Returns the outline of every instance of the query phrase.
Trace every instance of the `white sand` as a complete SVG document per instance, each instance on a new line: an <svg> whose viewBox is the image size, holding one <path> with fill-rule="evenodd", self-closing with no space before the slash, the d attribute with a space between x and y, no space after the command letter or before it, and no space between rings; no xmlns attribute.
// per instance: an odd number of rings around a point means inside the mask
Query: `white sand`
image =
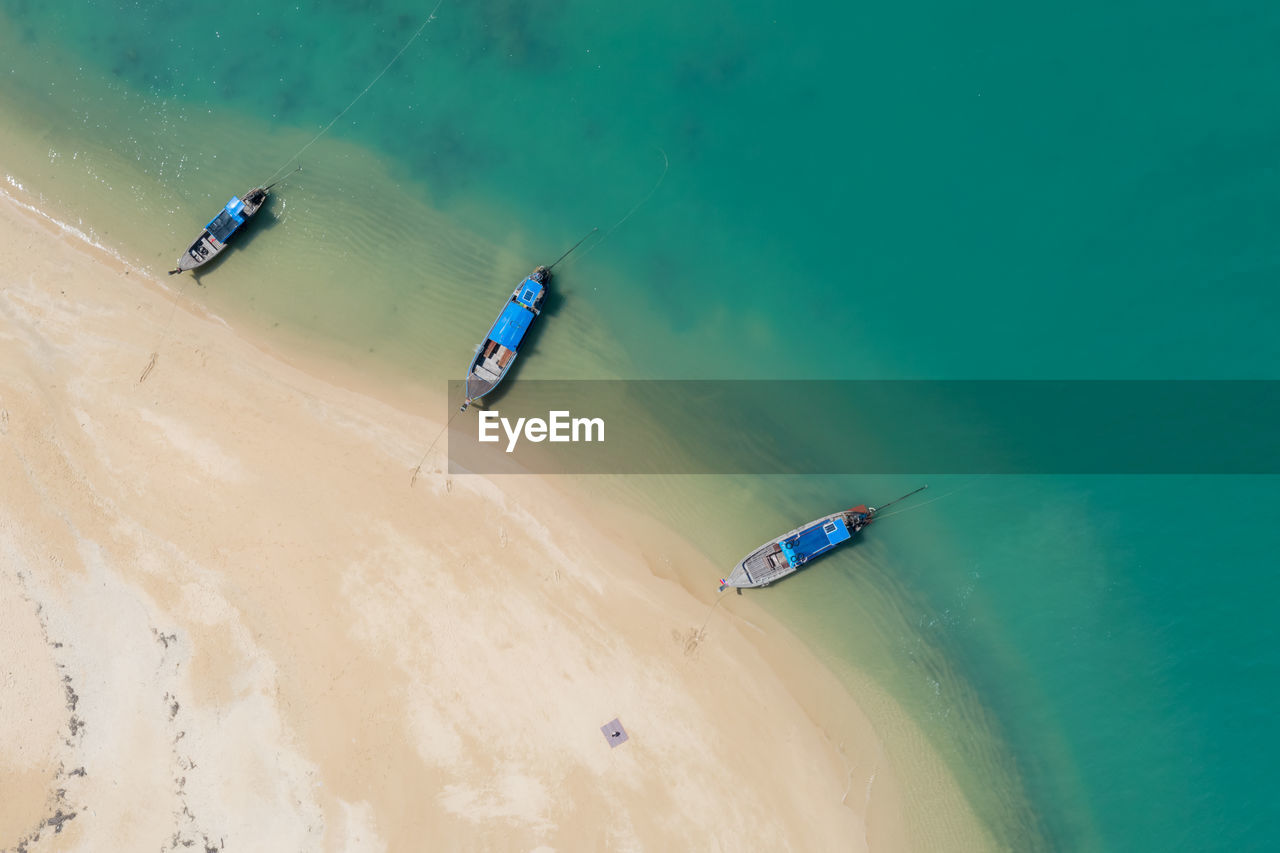
<svg viewBox="0 0 1280 853"><path fill-rule="evenodd" d="M411 489L408 475L437 426L419 414L319 379L324 365L286 364L214 319L172 309L173 294L6 199L0 202L0 678L0 849L55 850L306 850L893 850L907 847L901 797L876 735L852 699L784 631L766 621L753 626L721 607L712 630L698 636L708 606L652 572L634 544L642 531L593 529L587 510L536 479L447 478L431 465ZM619 716L631 740L611 750L598 727ZM160 356L143 383L138 380L156 348Z"/></svg>

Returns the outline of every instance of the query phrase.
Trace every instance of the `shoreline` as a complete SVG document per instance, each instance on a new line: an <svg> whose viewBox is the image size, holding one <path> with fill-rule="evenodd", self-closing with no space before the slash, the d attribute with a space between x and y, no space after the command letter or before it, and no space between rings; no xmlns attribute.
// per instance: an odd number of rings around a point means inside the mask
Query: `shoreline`
<svg viewBox="0 0 1280 853"><path fill-rule="evenodd" d="M196 771L204 765L224 765L223 783L242 774L277 781L257 796L308 804L290 809L297 822L326 825L325 846L371 837L394 849L425 832L501 845L556 841L661 843L673 822L739 844L821 849L836 840L868 849L908 849L908 828L882 745L855 701L795 638L762 613L729 617L703 636L704 604L610 535L602 535L556 486L528 477L515 484L426 473L408 490L418 436L435 434L430 420L307 373L300 353L284 360L219 320L178 305L156 369L141 384L134 379L147 360L138 341L156 338L175 297L161 282L105 267L55 221L0 199L6 227L6 326L4 384L6 467L28 496L5 511L6 550L19 557L3 580L41 613L46 653L10 675L48 719L61 718L39 666L62 668L79 698L57 737L31 732L47 754L21 757L29 773L57 754L66 806L78 814L57 835L105 831L123 844L170 828L170 818L111 824L88 816L129 806L106 795L103 776L130 773L192 819L176 829L197 840L220 821L258 837L299 831L285 817L236 812L229 787ZM488 717L524 703L529 673L538 673L533 692L557 710L500 724L525 738L477 737ZM95 671L125 664L155 666L146 686L155 706L129 708L120 686ZM747 800L725 797L749 779L766 789L782 775L794 804L760 816ZM437 793L430 819L399 821L416 785ZM114 624L89 589L142 611L142 624ZM633 738L614 755L596 728L619 713ZM748 706L786 720L787 738L764 743ZM617 835L593 815L613 801L609 790L632 804ZM129 771L109 758L120 740L159 759ZM174 764L191 766L190 789L162 792ZM337 737L376 719L366 750ZM550 633L552 665L527 646L542 630ZM332 502L360 498L359 529ZM133 734L105 731L112 716L135 719ZM272 749L288 749L287 769L260 761ZM463 616L477 596L499 614ZM437 650L470 658L470 668L440 661ZM38 399L49 408L54 426L37 427ZM820 713L796 700L797 691L821 697ZM229 726L254 721L252 746ZM22 832L22 816L5 815L0 830ZM30 380L43 373L57 380L43 392ZM784 664L766 664L757 656L762 645ZM106 660L100 650L125 646L129 653ZM280 612L280 601L305 604L298 613ZM460 530L475 548L449 546ZM422 532L423 516L449 526ZM375 756L391 770L362 770ZM7 754L0 766L12 773L19 759Z"/></svg>

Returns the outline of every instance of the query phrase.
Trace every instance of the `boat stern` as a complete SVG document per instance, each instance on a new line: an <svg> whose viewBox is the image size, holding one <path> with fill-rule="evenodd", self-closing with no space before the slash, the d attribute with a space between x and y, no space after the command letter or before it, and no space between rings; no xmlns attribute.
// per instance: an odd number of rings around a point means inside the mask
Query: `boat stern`
<svg viewBox="0 0 1280 853"><path fill-rule="evenodd" d="M266 188L261 187L257 187L244 194L241 198L242 200L242 215L246 218L251 217L257 213L266 202L268 198L269 192Z"/></svg>
<svg viewBox="0 0 1280 853"><path fill-rule="evenodd" d="M513 301L523 306L536 314L540 311L540 306L546 294L546 283L531 277L523 280L520 285L513 294Z"/></svg>

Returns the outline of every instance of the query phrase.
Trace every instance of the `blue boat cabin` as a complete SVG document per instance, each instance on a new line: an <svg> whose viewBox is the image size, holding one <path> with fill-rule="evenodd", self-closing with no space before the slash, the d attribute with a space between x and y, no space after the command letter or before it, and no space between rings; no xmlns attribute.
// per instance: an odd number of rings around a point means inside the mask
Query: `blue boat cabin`
<svg viewBox="0 0 1280 853"><path fill-rule="evenodd" d="M503 310L488 335L489 341L513 353L517 351L537 312L536 306L545 286L531 278L526 278ZM496 347L489 346L486 356Z"/></svg>
<svg viewBox="0 0 1280 853"><path fill-rule="evenodd" d="M233 196L218 215L205 226L210 238L218 243L225 243L231 235L245 220L242 214L244 207L244 203L240 198Z"/></svg>
<svg viewBox="0 0 1280 853"><path fill-rule="evenodd" d="M790 538L779 543L782 551L791 567L798 566L829 550L839 544L851 538L851 534L843 518L833 518L822 524L811 527Z"/></svg>

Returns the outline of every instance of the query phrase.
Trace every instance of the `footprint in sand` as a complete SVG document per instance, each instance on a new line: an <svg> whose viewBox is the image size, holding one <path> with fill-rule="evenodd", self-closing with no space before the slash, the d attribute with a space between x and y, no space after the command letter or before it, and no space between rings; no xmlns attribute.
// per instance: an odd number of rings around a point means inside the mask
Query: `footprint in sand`
<svg viewBox="0 0 1280 853"><path fill-rule="evenodd" d="M158 353L153 352L151 355L147 364L142 371L138 379L138 383L140 384L145 382L156 365L158 357Z"/></svg>
<svg viewBox="0 0 1280 853"><path fill-rule="evenodd" d="M0 408L0 435L6 434L7 432L9 416L6 408Z"/></svg>
<svg viewBox="0 0 1280 853"><path fill-rule="evenodd" d="M507 547L508 541L508 535L505 526L500 526L498 537L499 546L503 548Z"/></svg>
<svg viewBox="0 0 1280 853"><path fill-rule="evenodd" d="M695 628L691 628L686 632L682 633L676 629L672 629L672 635L674 640L683 647L683 651L686 656L691 656L697 651L700 644L706 635L705 631Z"/></svg>

